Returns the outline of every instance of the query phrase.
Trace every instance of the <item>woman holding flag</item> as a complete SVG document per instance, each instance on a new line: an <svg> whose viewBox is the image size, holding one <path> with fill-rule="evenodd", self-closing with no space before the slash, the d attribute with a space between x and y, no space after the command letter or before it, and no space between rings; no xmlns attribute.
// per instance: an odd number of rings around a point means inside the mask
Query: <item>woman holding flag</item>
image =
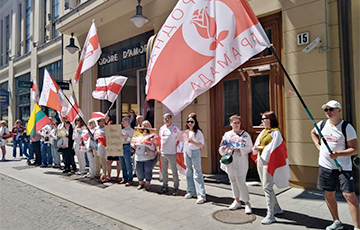
<svg viewBox="0 0 360 230"><path fill-rule="evenodd" d="M278 203L273 187L274 183L279 188L288 187L288 180L290 177L290 172L287 160L287 154L285 144L282 135L278 126L278 121L274 112L270 111L261 114L262 116L262 124L266 127L258 136L252 149L254 155L257 154L257 169L262 184L266 199L267 209L267 216L262 220L262 224L270 224L276 221L275 216L277 214L282 214L283 212Z"/></svg>

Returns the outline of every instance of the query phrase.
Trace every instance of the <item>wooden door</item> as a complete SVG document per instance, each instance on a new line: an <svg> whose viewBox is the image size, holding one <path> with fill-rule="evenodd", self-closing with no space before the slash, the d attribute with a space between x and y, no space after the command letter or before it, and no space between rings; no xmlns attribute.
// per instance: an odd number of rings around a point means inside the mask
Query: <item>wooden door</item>
<svg viewBox="0 0 360 230"><path fill-rule="evenodd" d="M261 117L260 113L271 110L275 112L278 117L281 130L285 130L284 105L284 77L275 58L269 49L266 50L252 58L246 63L228 75L213 88L210 91L210 96L212 116L211 128L212 128L211 136L212 144L212 168L214 173L221 172L219 165L220 156L217 151L223 134L231 129L229 122L229 117L234 114L239 114L242 118L242 129L248 131L254 143L257 136L263 128L260 126L261 122ZM274 45L275 50L281 51L281 14L272 15L260 20L270 40ZM249 159L250 168L248 176L248 179L258 179L255 164ZM279 51L278 55L282 54Z"/></svg>

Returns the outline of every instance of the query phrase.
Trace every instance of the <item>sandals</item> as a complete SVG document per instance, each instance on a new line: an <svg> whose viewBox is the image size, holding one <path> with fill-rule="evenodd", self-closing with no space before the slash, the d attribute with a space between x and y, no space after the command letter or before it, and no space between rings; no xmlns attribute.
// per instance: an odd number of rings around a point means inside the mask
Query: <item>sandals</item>
<svg viewBox="0 0 360 230"><path fill-rule="evenodd" d="M139 184L137 187L137 190L141 190L142 189L144 185L143 184Z"/></svg>
<svg viewBox="0 0 360 230"><path fill-rule="evenodd" d="M149 191L150 189L150 182L147 181L145 182L144 191Z"/></svg>

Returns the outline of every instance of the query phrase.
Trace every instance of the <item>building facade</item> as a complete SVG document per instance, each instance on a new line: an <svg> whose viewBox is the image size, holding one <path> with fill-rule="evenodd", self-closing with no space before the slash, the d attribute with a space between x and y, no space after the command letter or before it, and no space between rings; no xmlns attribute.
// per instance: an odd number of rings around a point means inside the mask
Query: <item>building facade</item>
<svg viewBox="0 0 360 230"><path fill-rule="evenodd" d="M94 99L90 96L97 78L115 75L123 75L129 78L118 99L110 111L111 117L116 123L132 109L138 114L146 114L157 129L162 125L162 116L168 109L159 102L145 103L146 48L148 39L158 32L173 8L177 4L177 0L142 0L141 5L143 14L149 21L138 29L129 19L134 15L137 4L137 0L109 0L105 1L85 0L68 0L18 1L1 1L0 15L1 37L0 88L9 91L9 106L1 107L2 120L8 118L9 124L26 113L26 109L20 109L23 97L30 92L16 89L16 82L37 78L41 84L41 68L54 68L53 76L57 74L59 82L73 79L78 63L80 51L70 55L65 48L72 33L78 47L82 47L91 24L95 20L103 53L97 65L82 74L80 82L72 85L66 93L75 95L87 120L93 111L106 111L110 105ZM264 28L274 48L316 121L326 118L320 106L332 98L341 102L343 106L343 117L352 123L356 129L360 131L360 103L359 16L360 6L359 1L325 0L296 0L290 1L268 0L248 0L250 5ZM228 75L212 89L197 98L173 120L180 127L184 127L187 115L192 112L196 113L206 140L206 147L202 152L202 164L204 173L220 173L218 148L222 134L230 129L228 119L230 115L237 113L242 116L242 128L248 131L254 141L260 130L260 113L272 109L279 118L280 126L287 145L292 185L315 189L318 169L318 152L310 139L310 131L313 125L271 51L265 50ZM321 46L306 53L301 51L317 38L322 40ZM248 180L257 179L255 165L250 161ZM29 10L29 2L33 7Z"/></svg>

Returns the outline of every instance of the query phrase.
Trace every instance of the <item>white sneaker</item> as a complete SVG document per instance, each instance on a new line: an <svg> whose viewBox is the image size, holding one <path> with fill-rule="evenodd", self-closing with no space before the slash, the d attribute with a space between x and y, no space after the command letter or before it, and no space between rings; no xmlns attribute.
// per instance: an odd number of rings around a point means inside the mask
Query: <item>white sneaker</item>
<svg viewBox="0 0 360 230"><path fill-rule="evenodd" d="M241 203L240 203L235 200L233 202L229 207L230 210L234 210L242 208L241 207Z"/></svg>
<svg viewBox="0 0 360 230"><path fill-rule="evenodd" d="M274 216L267 215L261 222L262 224L266 225L270 224L274 222L276 222L276 220Z"/></svg>
<svg viewBox="0 0 360 230"><path fill-rule="evenodd" d="M188 193L183 197L186 199L190 199L196 196L194 195L190 195L192 194Z"/></svg>
<svg viewBox="0 0 360 230"><path fill-rule="evenodd" d="M197 199L196 203L198 204L202 204L205 203L206 199L207 198L203 197L199 196Z"/></svg>
<svg viewBox="0 0 360 230"><path fill-rule="evenodd" d="M326 227L326 230L334 230L343 229L343 225L342 224L339 220L335 220L332 224Z"/></svg>
<svg viewBox="0 0 360 230"><path fill-rule="evenodd" d="M245 205L245 213L248 214L252 214L252 209L250 204L251 203Z"/></svg>
<svg viewBox="0 0 360 230"><path fill-rule="evenodd" d="M85 178L89 178L90 177L90 173L88 173L83 177Z"/></svg>

